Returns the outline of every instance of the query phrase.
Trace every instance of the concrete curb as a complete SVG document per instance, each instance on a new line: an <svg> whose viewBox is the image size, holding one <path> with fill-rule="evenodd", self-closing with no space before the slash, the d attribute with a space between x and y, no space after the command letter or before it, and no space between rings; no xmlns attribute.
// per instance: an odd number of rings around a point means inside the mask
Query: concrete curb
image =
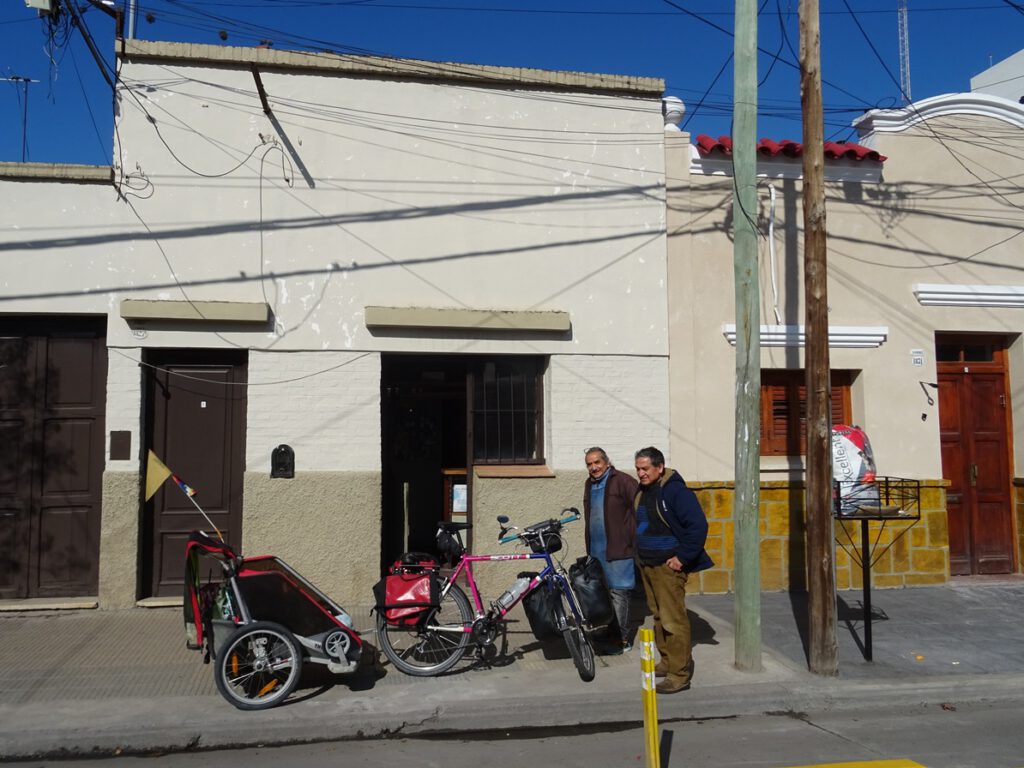
<svg viewBox="0 0 1024 768"><path fill-rule="evenodd" d="M615 679L599 690L578 681L571 669L554 672L538 687L492 670L475 675L470 686L455 678L436 680L437 685L416 685L316 697L264 712L238 712L218 697L182 697L155 699L116 699L97 702L52 702L27 706L0 706L0 760L170 752L249 746L277 746L299 743L583 726L628 726L642 722L638 670L622 667L602 672ZM678 696L658 698L661 722L723 718L779 712L854 711L885 706L921 707L978 702L1024 702L1024 675L1004 676L982 675L881 682L805 679L763 683L752 672L750 684L698 687Z"/></svg>

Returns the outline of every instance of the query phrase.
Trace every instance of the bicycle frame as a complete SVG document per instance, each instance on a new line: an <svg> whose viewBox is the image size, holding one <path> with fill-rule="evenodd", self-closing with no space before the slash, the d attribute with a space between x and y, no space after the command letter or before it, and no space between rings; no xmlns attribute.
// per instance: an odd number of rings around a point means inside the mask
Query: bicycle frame
<svg viewBox="0 0 1024 768"><path fill-rule="evenodd" d="M498 619L502 619L529 594L541 587L550 579L557 580L558 584L568 599L569 607L577 624L583 626L585 621L569 582L555 566L550 553L518 553L520 554L463 555L449 577L442 591L442 598L458 580L464 574L470 590L474 610L477 620L487 615L473 572L473 564L481 562L502 562L528 560L545 560L545 566L539 574L533 577L528 588L507 607L495 602L493 607ZM464 627L460 630L465 633L471 633L474 627ZM449 630L438 626L437 630Z"/></svg>

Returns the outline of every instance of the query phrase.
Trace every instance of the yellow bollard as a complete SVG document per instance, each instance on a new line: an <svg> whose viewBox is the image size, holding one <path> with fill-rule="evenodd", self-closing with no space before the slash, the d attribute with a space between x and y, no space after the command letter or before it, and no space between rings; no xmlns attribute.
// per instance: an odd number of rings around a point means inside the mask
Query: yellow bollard
<svg viewBox="0 0 1024 768"><path fill-rule="evenodd" d="M655 671L653 631L643 627L639 632L641 649L642 691L643 700L646 755L646 768L660 768L660 750L658 721L655 684L656 686Z"/></svg>

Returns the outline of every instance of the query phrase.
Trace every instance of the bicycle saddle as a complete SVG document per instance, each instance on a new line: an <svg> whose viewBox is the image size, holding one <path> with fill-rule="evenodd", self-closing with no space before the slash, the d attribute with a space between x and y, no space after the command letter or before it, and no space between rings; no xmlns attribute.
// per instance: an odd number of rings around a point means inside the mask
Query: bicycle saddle
<svg viewBox="0 0 1024 768"><path fill-rule="evenodd" d="M440 521L438 523L438 528L448 533L452 533L463 530L468 530L472 528L472 524L468 523Z"/></svg>

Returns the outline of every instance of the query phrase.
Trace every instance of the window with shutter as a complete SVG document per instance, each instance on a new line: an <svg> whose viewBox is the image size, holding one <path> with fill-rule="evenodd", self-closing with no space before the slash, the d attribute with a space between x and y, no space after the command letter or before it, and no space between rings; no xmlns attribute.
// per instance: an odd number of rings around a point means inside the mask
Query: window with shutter
<svg viewBox="0 0 1024 768"><path fill-rule="evenodd" d="M761 375L761 456L789 456L804 455L806 451L806 402L805 371L801 370L762 370ZM832 370L831 375L831 418L833 424L849 423L851 419L850 388L853 376L851 371Z"/></svg>

